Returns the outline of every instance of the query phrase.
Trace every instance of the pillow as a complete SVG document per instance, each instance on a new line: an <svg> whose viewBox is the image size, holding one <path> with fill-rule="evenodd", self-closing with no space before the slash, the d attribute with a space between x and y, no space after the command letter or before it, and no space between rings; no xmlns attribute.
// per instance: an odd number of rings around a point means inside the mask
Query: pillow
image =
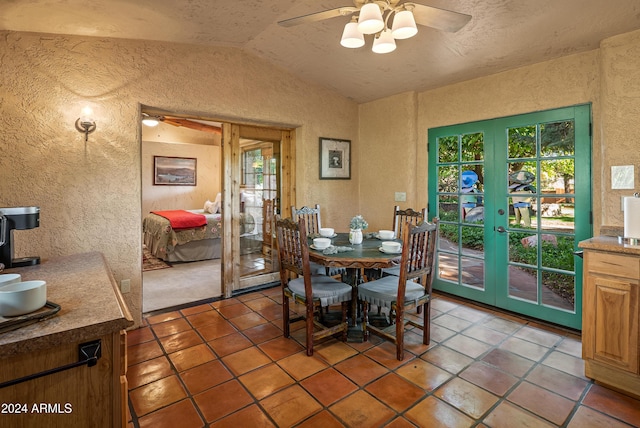
<svg viewBox="0 0 640 428"><path fill-rule="evenodd" d="M221 211L221 193L218 193L213 204L213 212L211 213L220 213Z"/></svg>
<svg viewBox="0 0 640 428"><path fill-rule="evenodd" d="M212 202L209 200L207 200L204 205L204 212L207 213L214 214L215 212L214 210L215 206L214 202Z"/></svg>

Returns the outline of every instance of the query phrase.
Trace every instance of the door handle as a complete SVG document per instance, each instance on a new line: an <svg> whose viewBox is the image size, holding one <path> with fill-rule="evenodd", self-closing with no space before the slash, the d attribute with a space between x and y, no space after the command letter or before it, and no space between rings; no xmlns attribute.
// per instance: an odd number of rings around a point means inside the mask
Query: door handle
<svg viewBox="0 0 640 428"><path fill-rule="evenodd" d="M498 226L496 229L497 232L502 233L506 232L506 229L502 226Z"/></svg>

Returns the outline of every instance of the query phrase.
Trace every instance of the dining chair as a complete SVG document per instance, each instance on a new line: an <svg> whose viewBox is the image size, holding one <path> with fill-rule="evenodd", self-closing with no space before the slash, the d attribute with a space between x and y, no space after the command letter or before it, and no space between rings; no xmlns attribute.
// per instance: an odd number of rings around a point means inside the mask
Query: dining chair
<svg viewBox="0 0 640 428"><path fill-rule="evenodd" d="M414 225L416 225L426 219L426 207L419 211L416 211L411 208L401 210L399 206L394 206L394 224L393 228L396 238L401 238L402 234L403 226L408 223ZM389 275L398 276L400 271L400 267L382 268L382 276Z"/></svg>
<svg viewBox="0 0 640 428"><path fill-rule="evenodd" d="M348 305L352 298L352 287L332 277L324 275L312 275L309 263L309 252L305 221L301 218L297 223L289 219L282 219L276 215L276 224L277 238L280 260L280 274L282 290L283 306L283 331L284 337L290 337L290 323L296 321L302 317L290 318L290 300L304 305L305 309L304 317L306 325L306 352L308 356L313 355L313 347L315 342L320 339L341 333L343 342L347 337L347 322L346 318ZM329 326L325 319L322 309L338 303L341 304L341 321L335 325Z"/></svg>
<svg viewBox="0 0 640 428"><path fill-rule="evenodd" d="M406 323L423 329L423 344L428 345L430 341L430 302L432 291L433 276L435 269L435 252L438 235L438 219L434 218L432 222L423 222L415 226L408 222L403 226L402 245L402 252L399 276L385 276L377 280L363 283L358 286L358 298L363 307L363 332L366 341L370 332L393 342L396 346L396 355L398 360L404 360L404 331ZM388 327L376 326L369 323L369 311L371 304L388 309L390 325ZM405 320L405 311L422 307L423 319L422 325L410 319Z"/></svg>

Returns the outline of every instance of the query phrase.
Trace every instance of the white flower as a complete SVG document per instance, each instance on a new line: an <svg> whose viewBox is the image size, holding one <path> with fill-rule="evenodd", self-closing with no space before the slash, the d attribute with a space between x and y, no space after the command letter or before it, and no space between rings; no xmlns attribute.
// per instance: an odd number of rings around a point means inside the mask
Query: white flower
<svg viewBox="0 0 640 428"><path fill-rule="evenodd" d="M350 222L350 229L359 229L363 230L367 228L368 227L368 223L366 221L362 216L363 215L358 215L354 217L353 217Z"/></svg>

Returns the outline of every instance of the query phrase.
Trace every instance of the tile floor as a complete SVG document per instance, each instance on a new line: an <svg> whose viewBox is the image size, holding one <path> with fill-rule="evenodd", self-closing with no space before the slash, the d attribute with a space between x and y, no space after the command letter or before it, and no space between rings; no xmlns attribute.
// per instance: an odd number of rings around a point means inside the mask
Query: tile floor
<svg viewBox="0 0 640 428"><path fill-rule="evenodd" d="M640 401L594 384L584 377L579 336L522 319L492 311L444 296L436 295L432 303L432 342L429 347L421 344L417 333L408 332L405 361L397 362L392 344L374 337L367 343L344 343L331 338L316 347L314 357L307 357L301 344L305 335L300 321L290 340L282 337L280 288L273 288L247 294L234 298L151 316L145 319L146 325L128 334L129 427L351 427L522 427L619 427L640 426Z"/></svg>

